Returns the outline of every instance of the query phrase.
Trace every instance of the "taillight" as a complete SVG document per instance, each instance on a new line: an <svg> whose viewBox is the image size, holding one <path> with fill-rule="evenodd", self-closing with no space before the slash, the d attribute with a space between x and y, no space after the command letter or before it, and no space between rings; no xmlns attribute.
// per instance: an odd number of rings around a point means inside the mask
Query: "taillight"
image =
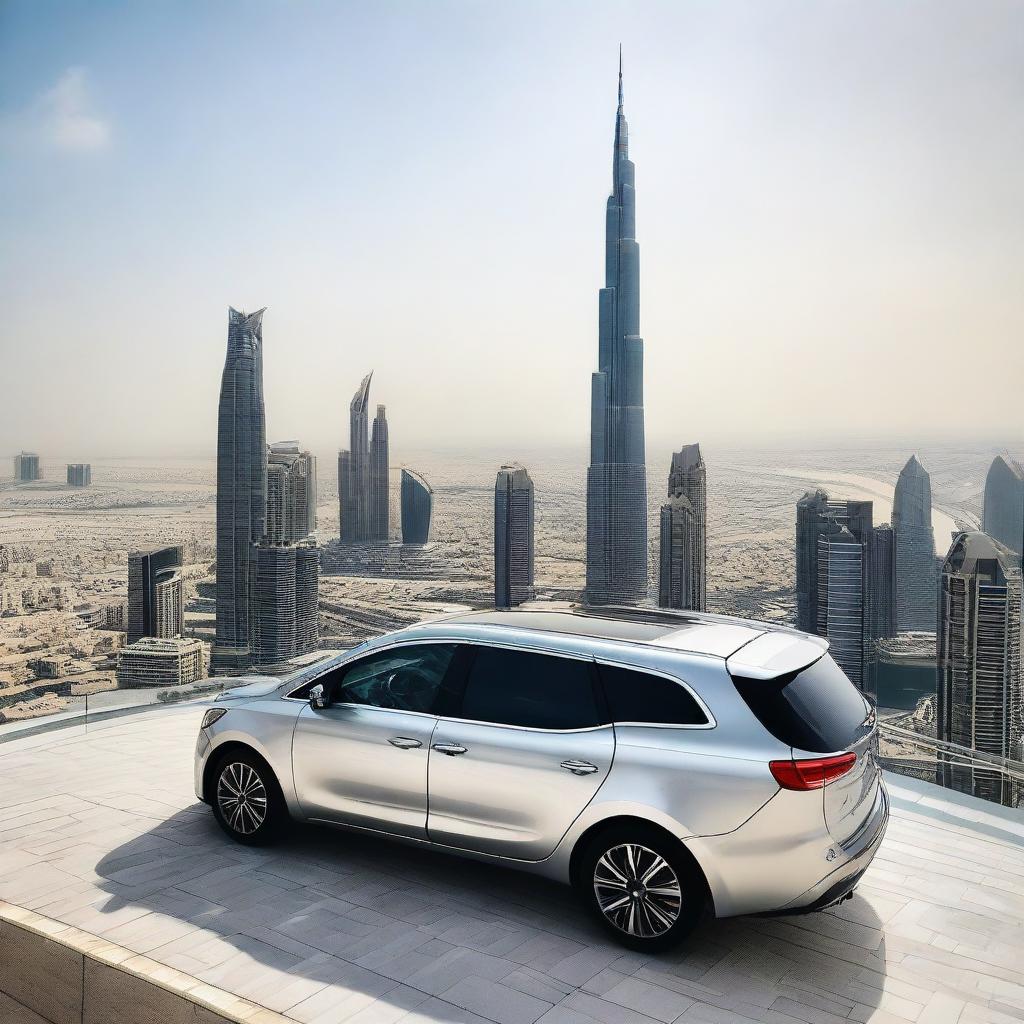
<svg viewBox="0 0 1024 1024"><path fill-rule="evenodd" d="M856 762L856 754L852 752L823 758L780 760L770 762L769 767L774 778L782 788L791 790L804 791L819 789L849 772Z"/></svg>

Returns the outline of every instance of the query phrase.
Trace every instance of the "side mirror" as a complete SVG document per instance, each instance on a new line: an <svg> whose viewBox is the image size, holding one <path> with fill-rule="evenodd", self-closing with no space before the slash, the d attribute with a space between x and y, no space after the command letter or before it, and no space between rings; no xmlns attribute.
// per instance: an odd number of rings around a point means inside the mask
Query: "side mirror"
<svg viewBox="0 0 1024 1024"><path fill-rule="evenodd" d="M309 693L309 703L311 708L315 710L325 709L328 705L328 702L323 684L316 684L311 689Z"/></svg>

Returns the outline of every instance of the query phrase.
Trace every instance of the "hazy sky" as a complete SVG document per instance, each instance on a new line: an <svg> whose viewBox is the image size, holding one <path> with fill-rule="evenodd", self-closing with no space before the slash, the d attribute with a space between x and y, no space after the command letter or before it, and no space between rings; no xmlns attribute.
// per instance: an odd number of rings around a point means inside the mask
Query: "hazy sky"
<svg viewBox="0 0 1024 1024"><path fill-rule="evenodd" d="M447 443L586 442L590 376L597 359L597 291L603 280L603 207L610 184L617 44L624 43L626 103L637 175L648 437L675 442L786 439L809 445L840 436L981 438L1018 445L1024 431L1024 4L1015 0L760 0L617 4L593 2L82 2L0 0L0 454L24 447L75 458L121 453L213 451L229 307L263 307L268 435L323 447L346 443L348 400L365 371L375 369L372 402L386 402L394 447Z"/></svg>

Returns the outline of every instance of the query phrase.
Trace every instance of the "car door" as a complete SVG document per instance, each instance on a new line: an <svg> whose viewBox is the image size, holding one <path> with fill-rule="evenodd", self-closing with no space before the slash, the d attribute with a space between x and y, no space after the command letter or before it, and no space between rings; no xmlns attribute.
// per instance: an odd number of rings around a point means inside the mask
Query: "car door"
<svg viewBox="0 0 1024 1024"><path fill-rule="evenodd" d="M428 751L436 722L434 708L453 662L456 644L414 643L379 650L347 664L316 681L323 683L328 706L319 710L307 705L298 716L293 739L292 754L296 793L300 805L307 818L355 825L413 838L426 839Z"/></svg>
<svg viewBox="0 0 1024 1024"><path fill-rule="evenodd" d="M479 645L475 648L464 677L461 704L456 717L440 717L430 749L428 835L434 843L500 856L535 861L549 856L606 779L614 752L614 731L611 725L602 725L595 690L594 666L591 660Z"/></svg>

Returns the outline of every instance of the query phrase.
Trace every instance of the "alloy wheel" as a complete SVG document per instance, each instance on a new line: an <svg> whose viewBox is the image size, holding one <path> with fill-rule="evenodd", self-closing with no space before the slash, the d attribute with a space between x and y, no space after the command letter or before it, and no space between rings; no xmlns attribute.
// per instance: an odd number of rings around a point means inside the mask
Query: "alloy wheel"
<svg viewBox="0 0 1024 1024"><path fill-rule="evenodd" d="M258 773L248 764L241 762L233 762L224 766L219 777L217 789L217 798L219 809L229 827L240 834L249 835L257 831L264 822L267 814L267 791Z"/></svg>
<svg viewBox="0 0 1024 1024"><path fill-rule="evenodd" d="M609 848L598 860L594 870L593 884L597 903L603 915L614 927L628 935L643 939L657 938L670 930L679 918L682 907L682 890L676 873L664 857L647 847L637 844L626 843Z"/></svg>

